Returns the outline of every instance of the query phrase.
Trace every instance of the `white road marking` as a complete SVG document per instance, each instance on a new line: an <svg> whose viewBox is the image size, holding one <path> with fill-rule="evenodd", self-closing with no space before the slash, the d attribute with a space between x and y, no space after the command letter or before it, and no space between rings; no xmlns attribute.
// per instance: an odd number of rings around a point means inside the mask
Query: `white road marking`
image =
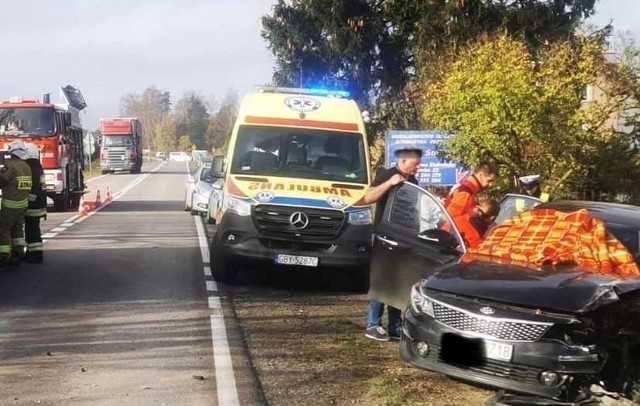
<svg viewBox="0 0 640 406"><path fill-rule="evenodd" d="M216 385L218 400L218 404L227 406L232 405L240 405L239 401L235 379L233 373L232 361L229 350L225 325L223 316L210 315L211 323L214 357L214 361L216 381Z"/></svg>
<svg viewBox="0 0 640 406"><path fill-rule="evenodd" d="M218 297L210 296L208 298L208 305L210 309L221 309L221 303Z"/></svg>
<svg viewBox="0 0 640 406"><path fill-rule="evenodd" d="M226 330L221 300L217 293L218 291L216 281L206 281L207 291L209 291L208 304L210 309L220 310L210 316L215 375L217 396L219 405L230 406L240 405ZM199 216L194 217L203 264L210 264L209 249L201 217ZM205 274L212 272L209 266L203 266Z"/></svg>
<svg viewBox="0 0 640 406"><path fill-rule="evenodd" d="M217 292L218 290L217 283L216 285L215 281L206 281L206 287L207 291L212 292Z"/></svg>
<svg viewBox="0 0 640 406"><path fill-rule="evenodd" d="M46 233L42 235L42 238L50 239L56 236L60 232L66 231L66 229L76 224L81 223L113 202L122 196L132 188L139 184L151 174L157 172L164 166L165 162L162 162L146 174L138 176L120 191L112 195L112 199L109 201L103 201L101 205L85 215L86 216L75 215L65 220L55 228L49 230L56 233ZM107 176L103 175L98 177L90 179L87 182Z"/></svg>
<svg viewBox="0 0 640 406"><path fill-rule="evenodd" d="M212 277L211 268L207 266L204 266L204 274L207 276Z"/></svg>

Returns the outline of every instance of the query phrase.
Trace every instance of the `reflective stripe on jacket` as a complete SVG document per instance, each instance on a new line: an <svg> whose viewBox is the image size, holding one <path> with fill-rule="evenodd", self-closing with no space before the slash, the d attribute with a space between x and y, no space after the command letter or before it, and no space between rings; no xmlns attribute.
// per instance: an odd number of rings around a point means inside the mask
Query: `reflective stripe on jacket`
<svg viewBox="0 0 640 406"><path fill-rule="evenodd" d="M0 186L2 190L2 202L1 206L12 209L26 209L28 205L28 200L32 185L31 170L29 166L25 161L13 157L6 160L4 166L0 171Z"/></svg>
<svg viewBox="0 0 640 406"><path fill-rule="evenodd" d="M38 217L42 217L46 215L46 209L47 205L46 198L46 182L43 167L38 159L27 159L26 162L31 169L32 183L29 199L28 212L32 209L40 209L44 210L44 214L36 216Z"/></svg>
<svg viewBox="0 0 640 406"><path fill-rule="evenodd" d="M28 208L26 211L26 212L25 216L30 217L44 217L48 214L47 213L46 209L32 209Z"/></svg>

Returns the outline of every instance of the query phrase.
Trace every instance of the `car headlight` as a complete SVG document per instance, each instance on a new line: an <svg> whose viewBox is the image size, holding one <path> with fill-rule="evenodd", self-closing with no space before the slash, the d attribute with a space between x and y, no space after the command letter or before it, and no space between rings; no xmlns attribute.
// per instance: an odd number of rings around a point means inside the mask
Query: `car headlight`
<svg viewBox="0 0 640 406"><path fill-rule="evenodd" d="M225 196L224 207L228 210L240 216L249 216L251 213L251 204L247 202L237 198L229 196Z"/></svg>
<svg viewBox="0 0 640 406"><path fill-rule="evenodd" d="M433 305L433 301L431 300L422 293L420 287L420 283L416 283L411 290L411 306L415 313L424 313L428 315L433 318L435 318L435 315Z"/></svg>
<svg viewBox="0 0 640 406"><path fill-rule="evenodd" d="M372 224L372 212L370 208L367 209L356 211L349 213L348 223L354 225L367 225Z"/></svg>

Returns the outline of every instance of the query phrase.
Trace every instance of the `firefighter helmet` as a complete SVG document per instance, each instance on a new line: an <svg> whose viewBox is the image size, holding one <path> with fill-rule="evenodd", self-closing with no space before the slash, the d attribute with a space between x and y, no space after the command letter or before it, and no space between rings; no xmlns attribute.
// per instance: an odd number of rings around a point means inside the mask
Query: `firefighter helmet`
<svg viewBox="0 0 640 406"><path fill-rule="evenodd" d="M40 151L36 145L31 143L27 143L26 145L25 143L26 149L26 153L24 158L22 159L39 159L40 155Z"/></svg>
<svg viewBox="0 0 640 406"><path fill-rule="evenodd" d="M26 159L27 149L26 145L21 141L14 141L8 145L8 149L7 151L8 153L17 157L21 159Z"/></svg>

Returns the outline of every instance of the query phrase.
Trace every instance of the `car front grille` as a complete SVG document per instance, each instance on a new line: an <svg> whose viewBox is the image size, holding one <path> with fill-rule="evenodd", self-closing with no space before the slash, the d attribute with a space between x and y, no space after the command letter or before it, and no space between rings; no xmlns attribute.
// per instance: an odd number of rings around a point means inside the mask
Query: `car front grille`
<svg viewBox="0 0 640 406"><path fill-rule="evenodd" d="M253 207L253 217L255 226L262 235L273 237L292 238L292 237L322 240L332 240L337 237L342 227L344 220L344 213L338 210L307 208L271 205L257 205ZM292 224L290 220L293 214L298 212L303 213L308 219L308 225L301 229L296 229Z"/></svg>
<svg viewBox="0 0 640 406"><path fill-rule="evenodd" d="M478 334L499 340L530 342L536 341L542 337L552 324L551 323L529 322L525 320L509 320L477 315L438 301L433 301L434 311L436 320L445 325L461 332L472 333Z"/></svg>

